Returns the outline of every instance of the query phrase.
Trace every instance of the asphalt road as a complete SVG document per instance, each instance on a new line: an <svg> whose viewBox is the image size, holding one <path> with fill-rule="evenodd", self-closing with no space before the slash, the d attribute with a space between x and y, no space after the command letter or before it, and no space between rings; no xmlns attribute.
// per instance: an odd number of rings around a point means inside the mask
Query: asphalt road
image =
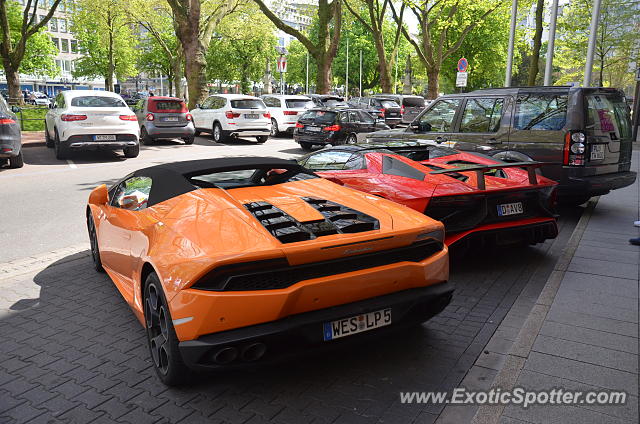
<svg viewBox="0 0 640 424"><path fill-rule="evenodd" d="M25 167L18 169L0 168L0 247L0 263L23 258L87 242L84 213L89 192L103 182L109 185L136 169L161 163L174 161L231 156L274 156L288 158L300 156L305 152L290 138L274 138L261 145L249 140L239 140L217 145L208 134L196 138L194 145L187 146L179 142L163 141L151 146L142 146L140 155L133 159L125 159L121 152L98 151L94 152L76 152L69 161L56 160L52 149L41 146L24 148Z"/></svg>

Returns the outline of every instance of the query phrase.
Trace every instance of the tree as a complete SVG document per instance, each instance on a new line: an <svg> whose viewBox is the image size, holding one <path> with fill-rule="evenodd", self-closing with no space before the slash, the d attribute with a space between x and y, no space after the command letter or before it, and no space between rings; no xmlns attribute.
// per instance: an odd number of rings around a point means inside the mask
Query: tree
<svg viewBox="0 0 640 424"><path fill-rule="evenodd" d="M260 12L254 4L249 4L241 8L231 17L226 18L219 26L217 33L218 37L212 40L207 56L207 75L209 79L215 79L227 82L239 81L243 94L251 91L251 81L259 81L264 73L266 61L273 56L272 51L277 41L274 35L274 28L270 21Z"/></svg>
<svg viewBox="0 0 640 424"><path fill-rule="evenodd" d="M414 38L409 32L399 15L393 2L389 2L392 13L397 25L401 26L402 32L405 37L414 48L420 61L426 69L428 80L428 88L427 97L433 99L438 96L439 88L439 77L443 62L460 48L468 34L484 22L485 18L491 14L502 4L502 0L440 0L416 2L409 0L404 0L403 4L412 12L419 24L418 40ZM452 29L458 30L455 38L450 38ZM458 28L456 22L462 21L462 27Z"/></svg>
<svg viewBox="0 0 640 424"><path fill-rule="evenodd" d="M384 29L387 18L388 6L391 0L379 0L362 0L362 4L351 6L347 0L343 0L345 5L351 14L366 28L373 39L377 54L380 79L380 83L383 92L388 93L392 92L391 79L391 74L397 53L397 49L399 42L402 25L397 25L393 42L393 49L389 52L385 47L385 38ZM400 6L399 21L402 22L406 5L404 3Z"/></svg>
<svg viewBox="0 0 640 424"><path fill-rule="evenodd" d="M233 13L242 2L242 0L167 0L172 10L175 23L176 34L181 44L185 59L185 72L188 88L188 102L190 110L203 100L208 93L206 71L206 55L213 35L223 18Z"/></svg>
<svg viewBox="0 0 640 424"><path fill-rule="evenodd" d="M180 80L176 81L173 65L169 57L167 57L164 47L160 45L156 39L152 37L147 37L140 41L140 53L137 66L140 72L146 72L149 74L154 74L159 72L162 76L167 76L169 95L173 97L174 88L182 92L180 85ZM176 94L177 98L183 96Z"/></svg>
<svg viewBox="0 0 640 424"><path fill-rule="evenodd" d="M536 83L536 79L539 71L539 64L540 52L542 44L542 38L544 19L543 21L544 4L544 0L536 0L535 23L535 30L533 38L533 45L531 55L528 80L528 85L533 87Z"/></svg>
<svg viewBox="0 0 640 424"><path fill-rule="evenodd" d="M46 14L39 22L37 18L38 0L25 0L24 9L20 18L20 5L13 1L1 0L0 5L0 30L2 34L0 45L0 55L2 59L4 71L8 86L10 101L22 103L24 98L21 94L19 73L28 50L34 54L33 45L28 49L29 41L35 37L39 37L57 8L61 0L53 0ZM46 43L42 43L42 38L38 41L45 49L40 53L44 59L52 50L47 48Z"/></svg>
<svg viewBox="0 0 640 424"><path fill-rule="evenodd" d="M137 44L137 39L132 32L130 19L125 11L125 4L120 0L76 0L72 15L73 23L71 29L78 40L81 57L75 61L74 77L103 77L105 81L105 89L110 91L114 90L114 78L125 79L136 74L136 61L138 53Z"/></svg>
<svg viewBox="0 0 640 424"><path fill-rule="evenodd" d="M329 92L331 85L331 66L336 55L340 39L340 35L342 22L342 15L341 0L334 0L330 2L327 0L318 0L317 14L314 25L317 31L315 40L289 25L282 20L261 0L254 0L257 4L262 12L272 21L277 28L294 37L302 44L304 45L314 59L317 70L316 75L316 92L324 94Z"/></svg>

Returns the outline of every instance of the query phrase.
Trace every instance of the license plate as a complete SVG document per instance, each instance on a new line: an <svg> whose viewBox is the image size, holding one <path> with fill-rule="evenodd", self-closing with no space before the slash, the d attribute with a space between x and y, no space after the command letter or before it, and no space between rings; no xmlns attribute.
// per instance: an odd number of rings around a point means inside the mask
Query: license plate
<svg viewBox="0 0 640 424"><path fill-rule="evenodd" d="M604 144L593 144L595 145L591 145L591 151L590 160L604 160L605 146Z"/></svg>
<svg viewBox="0 0 640 424"><path fill-rule="evenodd" d="M258 119L259 117L259 115L257 114L246 114L243 116L247 119Z"/></svg>
<svg viewBox="0 0 640 424"><path fill-rule="evenodd" d="M115 141L116 139L116 135L96 135L93 137L94 141Z"/></svg>
<svg viewBox="0 0 640 424"><path fill-rule="evenodd" d="M501 204L497 206L498 216L505 216L521 214L523 213L523 207L522 202L514 202L516 203Z"/></svg>
<svg viewBox="0 0 640 424"><path fill-rule="evenodd" d="M330 322L324 323L324 340L328 341L352 335L389 325L391 324L391 310L390 308L338 320Z"/></svg>
<svg viewBox="0 0 640 424"><path fill-rule="evenodd" d="M307 131L314 132L319 132L321 128L312 126L307 126L306 129Z"/></svg>
<svg viewBox="0 0 640 424"><path fill-rule="evenodd" d="M164 120L162 121L169 122L176 122L180 119L177 117L166 117L162 119Z"/></svg>

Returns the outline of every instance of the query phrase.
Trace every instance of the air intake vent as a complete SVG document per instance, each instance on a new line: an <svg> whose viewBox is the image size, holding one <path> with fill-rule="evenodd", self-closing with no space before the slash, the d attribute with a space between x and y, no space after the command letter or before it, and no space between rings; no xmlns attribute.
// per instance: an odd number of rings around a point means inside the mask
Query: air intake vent
<svg viewBox="0 0 640 424"><path fill-rule="evenodd" d="M244 205L260 222L268 231L282 243L288 243L309 240L314 237L311 232L302 227L300 223L292 217L274 206L266 202L253 202Z"/></svg>
<svg viewBox="0 0 640 424"><path fill-rule="evenodd" d="M305 197L303 199L322 214L326 220L332 223L336 228L338 233L356 233L373 230L379 228L379 221L371 216L350 208L327 200Z"/></svg>

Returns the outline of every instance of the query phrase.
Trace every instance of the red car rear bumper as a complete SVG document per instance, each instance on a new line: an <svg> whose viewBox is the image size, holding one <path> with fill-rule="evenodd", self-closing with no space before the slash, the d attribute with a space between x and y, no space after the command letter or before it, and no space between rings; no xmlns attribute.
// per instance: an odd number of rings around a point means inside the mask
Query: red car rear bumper
<svg viewBox="0 0 640 424"><path fill-rule="evenodd" d="M520 239L536 243L549 239L555 238L558 233L557 225L555 219L551 217L543 217L541 218L531 218L514 221L505 222L482 225L470 230L446 235L445 243L450 246L464 239L467 240L472 237L477 236L486 237L490 235L494 235L499 243L500 240L508 241Z"/></svg>

